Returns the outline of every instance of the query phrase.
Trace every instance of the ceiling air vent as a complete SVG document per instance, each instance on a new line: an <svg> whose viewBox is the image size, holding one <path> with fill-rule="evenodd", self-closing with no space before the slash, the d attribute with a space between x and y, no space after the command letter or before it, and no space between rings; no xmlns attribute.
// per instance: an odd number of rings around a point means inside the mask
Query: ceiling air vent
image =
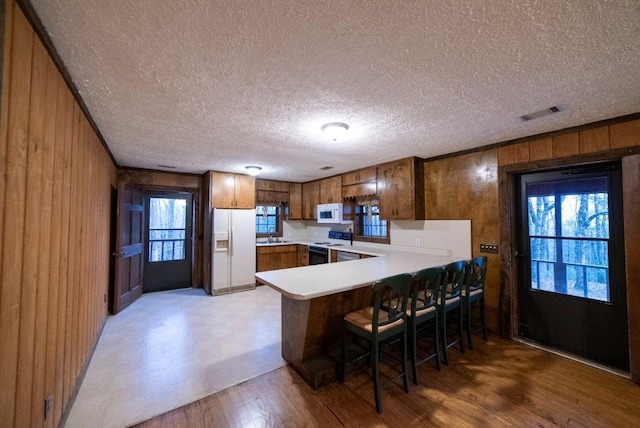
<svg viewBox="0 0 640 428"><path fill-rule="evenodd" d="M528 114L524 115L520 117L523 121L527 121L535 119L552 114L559 112L561 110L556 106L554 106L549 108L538 111Z"/></svg>
<svg viewBox="0 0 640 428"><path fill-rule="evenodd" d="M319 169L324 171L334 168L331 166L324 166L326 167L322 167Z"/></svg>

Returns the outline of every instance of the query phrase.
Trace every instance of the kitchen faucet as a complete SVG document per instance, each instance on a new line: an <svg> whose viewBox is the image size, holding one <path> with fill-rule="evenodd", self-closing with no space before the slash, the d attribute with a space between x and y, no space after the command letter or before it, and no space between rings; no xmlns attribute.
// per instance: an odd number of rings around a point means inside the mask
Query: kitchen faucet
<svg viewBox="0 0 640 428"><path fill-rule="evenodd" d="M268 227L268 234L269 232L267 243L271 243L272 242L273 234L275 231L275 225L274 227L273 225Z"/></svg>

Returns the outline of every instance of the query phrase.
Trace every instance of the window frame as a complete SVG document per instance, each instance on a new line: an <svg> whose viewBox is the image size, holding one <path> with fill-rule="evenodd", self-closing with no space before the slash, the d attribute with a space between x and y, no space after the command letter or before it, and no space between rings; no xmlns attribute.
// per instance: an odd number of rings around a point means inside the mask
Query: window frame
<svg viewBox="0 0 640 428"><path fill-rule="evenodd" d="M256 238L266 238L270 235L273 237L283 237L283 230L284 210L282 204L274 204L265 203L261 204L256 204L256 219L260 215L262 215L258 213L258 207L266 206L269 207L276 207L276 231L272 233L260 233L255 230Z"/></svg>
<svg viewBox="0 0 640 428"><path fill-rule="evenodd" d="M386 233L386 237L371 236L362 234L362 228L361 221L362 214L358 212L358 207L363 205L359 204L354 200L350 200L348 204L349 215L353 222L353 240L355 241L375 243L386 244L390 244L390 221L385 219L380 219L387 222ZM347 206L347 203L343 204Z"/></svg>

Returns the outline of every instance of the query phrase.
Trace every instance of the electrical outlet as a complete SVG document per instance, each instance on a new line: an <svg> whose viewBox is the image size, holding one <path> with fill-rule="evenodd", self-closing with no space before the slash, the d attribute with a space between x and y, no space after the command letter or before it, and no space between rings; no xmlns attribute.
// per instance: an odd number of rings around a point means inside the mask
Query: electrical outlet
<svg viewBox="0 0 640 428"><path fill-rule="evenodd" d="M500 251L498 245L488 244L480 244L480 252L483 253L489 253L496 254Z"/></svg>
<svg viewBox="0 0 640 428"><path fill-rule="evenodd" d="M421 239L417 238L415 240L415 245L416 247L420 247L421 245Z"/></svg>

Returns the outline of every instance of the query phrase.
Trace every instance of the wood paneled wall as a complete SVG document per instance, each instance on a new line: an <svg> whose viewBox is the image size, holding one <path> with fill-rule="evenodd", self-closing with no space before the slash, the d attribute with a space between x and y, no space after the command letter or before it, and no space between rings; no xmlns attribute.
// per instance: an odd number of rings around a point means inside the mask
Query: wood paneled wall
<svg viewBox="0 0 640 428"><path fill-rule="evenodd" d="M510 257L513 244L510 239L512 210L505 208L510 203L508 174L519 173L545 168L607 160L623 159L623 173L625 208L625 242L627 254L627 296L629 311L629 325L631 370L633 379L640 384L640 319L636 307L640 307L640 280L635 264L629 260L638 252L636 243L640 241L638 222L634 217L637 212L632 196L637 188L637 155L640 151L640 120L630 120L596 127L585 127L579 130L555 133L551 136L472 153L425 162L426 211L428 219L472 219L473 256L479 255L479 243L495 243L501 245L499 255L487 254L489 261L486 289L487 319L490 329L500 331L505 337L516 333L516 312L515 277L513 273L513 262Z"/></svg>
<svg viewBox="0 0 640 428"><path fill-rule="evenodd" d="M563 134L552 137L542 138L527 142L505 146L498 149L498 165L502 166L554 159L567 158L582 155L589 155L597 153L606 153L607 151L623 149L640 145L640 120L625 122Z"/></svg>
<svg viewBox="0 0 640 428"><path fill-rule="evenodd" d="M107 316L106 294L108 290L111 188L115 183L115 167L31 26L13 1L4 2L5 20L0 138L0 233L1 237L0 266L0 425L20 427L57 426L77 388ZM49 416L44 420L45 399L51 397Z"/></svg>
<svg viewBox="0 0 640 428"><path fill-rule="evenodd" d="M480 254L479 249L480 244L499 244L500 240L498 218L497 149L492 149L484 151L426 162L424 170L425 182L425 200L426 218L436 220L471 219L472 253L474 257L484 255L488 256L488 268L486 284L486 293L487 325L494 332L498 332L500 279L499 258L498 254Z"/></svg>

